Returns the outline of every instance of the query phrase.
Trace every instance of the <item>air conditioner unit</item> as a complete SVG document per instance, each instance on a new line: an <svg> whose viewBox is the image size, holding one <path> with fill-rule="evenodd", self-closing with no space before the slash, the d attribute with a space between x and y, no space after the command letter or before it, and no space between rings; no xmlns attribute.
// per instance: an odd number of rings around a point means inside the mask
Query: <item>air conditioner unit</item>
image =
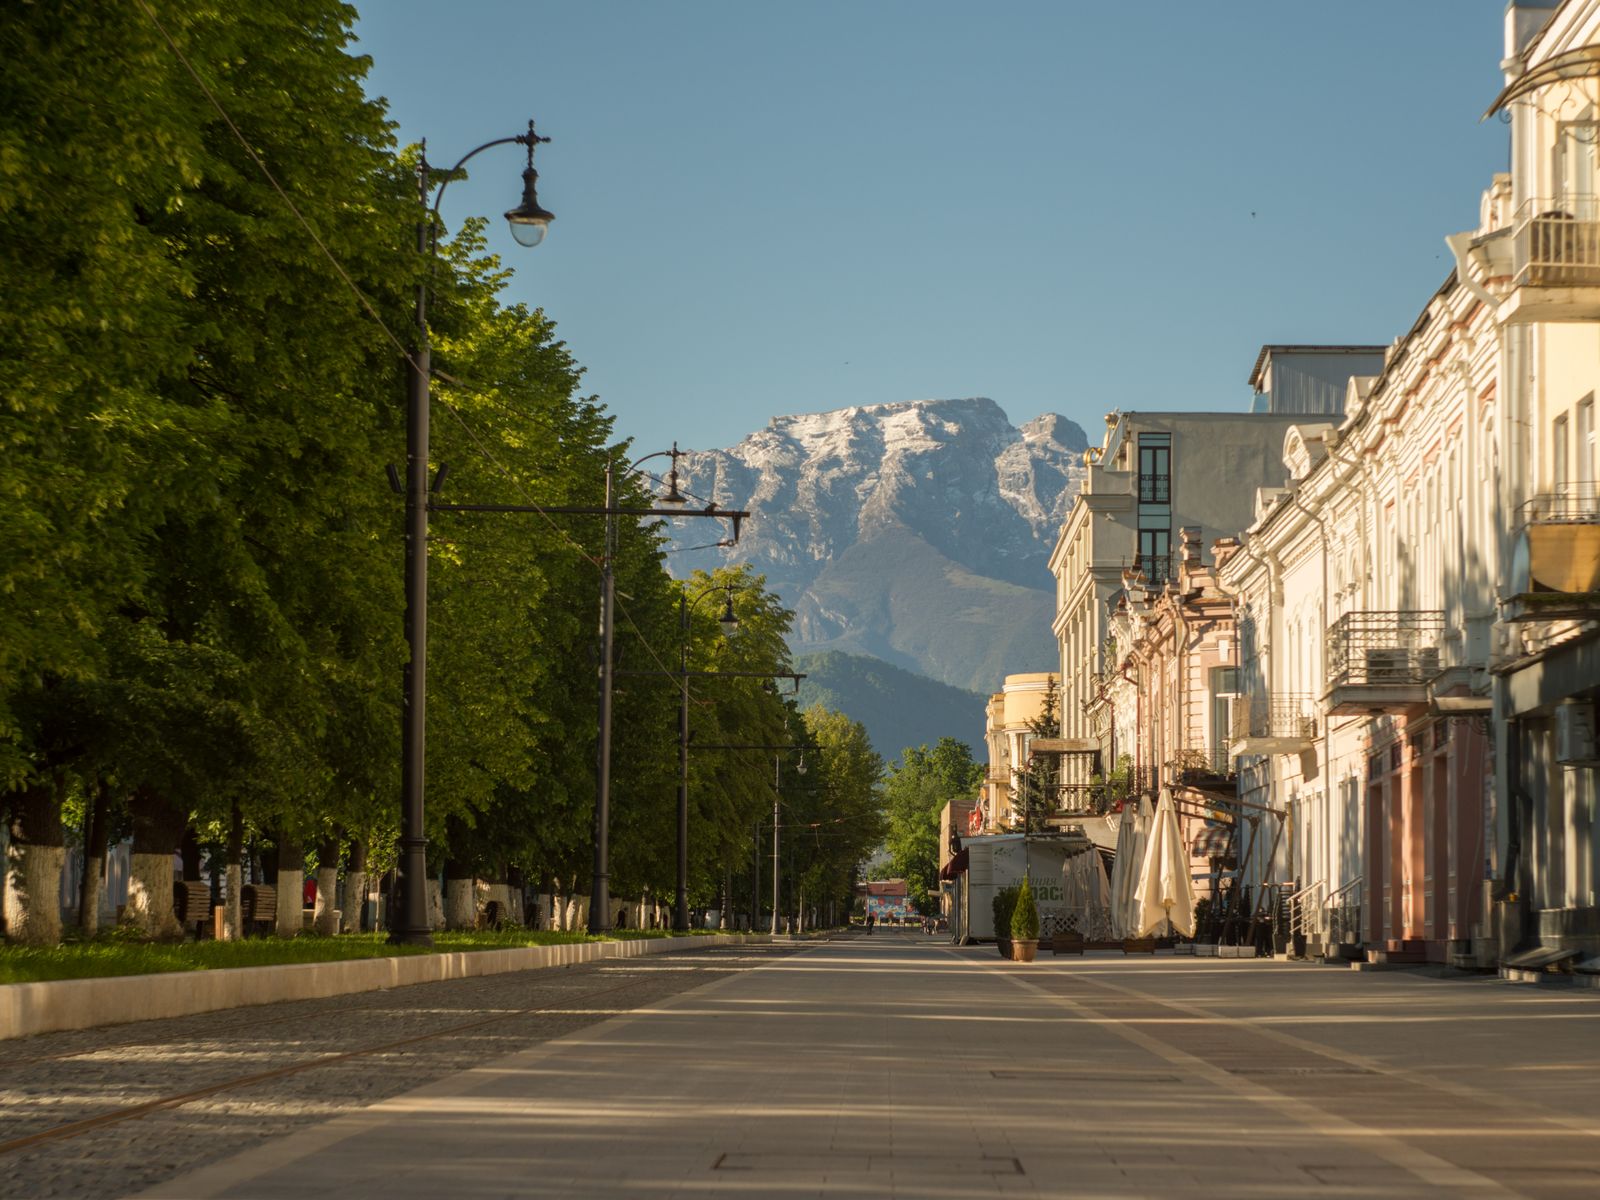
<svg viewBox="0 0 1600 1200"><path fill-rule="evenodd" d="M1573 701L1557 705L1555 709L1555 758L1560 765L1587 767L1600 766L1600 748L1597 744L1596 731L1596 712L1594 702Z"/></svg>

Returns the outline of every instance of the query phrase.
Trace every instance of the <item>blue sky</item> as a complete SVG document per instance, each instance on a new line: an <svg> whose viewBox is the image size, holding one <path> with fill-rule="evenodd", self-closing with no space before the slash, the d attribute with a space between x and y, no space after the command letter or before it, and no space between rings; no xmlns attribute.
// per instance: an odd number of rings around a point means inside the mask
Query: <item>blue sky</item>
<svg viewBox="0 0 1600 1200"><path fill-rule="evenodd" d="M488 151L447 198L446 221L493 213L493 243L516 272L510 296L551 314L597 393L639 448L728 446L775 415L917 398L989 395L1017 422L1054 410L1093 428L1110 408L1243 409L1247 375L1262 342L1387 342L1407 328L1451 267L1442 237L1475 224L1480 191L1506 160L1506 128L1477 120L1500 87L1502 0L1251 0L970 4L948 0L821 3L502 0L367 0L358 28L373 93L386 97L405 141L426 137L433 160L449 162L483 140L520 131L530 114L555 141L539 151L541 201L558 216L543 247L518 249L497 216L519 198L520 149Z"/></svg>

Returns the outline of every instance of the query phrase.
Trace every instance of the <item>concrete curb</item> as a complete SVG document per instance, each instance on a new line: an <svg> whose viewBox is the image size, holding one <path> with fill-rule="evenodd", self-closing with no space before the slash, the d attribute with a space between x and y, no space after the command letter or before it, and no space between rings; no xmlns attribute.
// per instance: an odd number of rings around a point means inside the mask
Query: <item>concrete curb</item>
<svg viewBox="0 0 1600 1200"><path fill-rule="evenodd" d="M439 981L716 946L771 942L770 934L738 934L697 937L633 939L341 961L8 984L0 985L0 1040L37 1034L189 1015L237 1007L320 998Z"/></svg>

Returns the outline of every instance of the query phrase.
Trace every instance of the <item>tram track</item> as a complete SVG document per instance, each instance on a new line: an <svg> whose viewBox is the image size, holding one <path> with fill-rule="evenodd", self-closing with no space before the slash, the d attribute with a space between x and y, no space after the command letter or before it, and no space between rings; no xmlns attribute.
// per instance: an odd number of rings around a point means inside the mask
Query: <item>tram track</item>
<svg viewBox="0 0 1600 1200"><path fill-rule="evenodd" d="M230 1077L143 1101L121 1104L96 1113L0 1141L0 1158L68 1140L160 1112L172 1110L224 1093L236 1091L360 1059L374 1057L437 1042L496 1025L543 1014L559 1015L618 993L647 986L649 981L635 970L624 982L553 996L541 1003L502 1011L400 1038L391 1038L346 1051L316 1054L298 1061ZM46 1064L138 1047L158 1048L165 1044L161 1039L141 1039L42 1056L6 1064L6 1075L30 1064ZM323 1013L315 1011L230 1024L206 1035L207 1040L247 1034L261 1028L314 1020ZM725 966L709 964L692 968L697 973L715 974L740 968L730 961ZM379 1005L339 1010L341 1019L385 1010Z"/></svg>

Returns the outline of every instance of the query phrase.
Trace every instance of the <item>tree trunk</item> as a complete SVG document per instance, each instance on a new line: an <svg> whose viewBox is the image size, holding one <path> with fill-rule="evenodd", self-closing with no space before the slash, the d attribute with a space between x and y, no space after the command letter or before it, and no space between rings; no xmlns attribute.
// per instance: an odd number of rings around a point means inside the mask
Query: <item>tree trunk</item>
<svg viewBox="0 0 1600 1200"><path fill-rule="evenodd" d="M277 860L275 885L277 902L276 934L281 937L295 937L303 928L304 849L299 839L280 832L277 842L275 856Z"/></svg>
<svg viewBox="0 0 1600 1200"><path fill-rule="evenodd" d="M339 931L339 917L337 887L338 883L338 864L342 831L335 831L332 835L323 838L319 844L317 853L316 896L314 903L313 930L321 936L335 936Z"/></svg>
<svg viewBox="0 0 1600 1200"><path fill-rule="evenodd" d="M180 843L179 851L182 859L183 881L199 881L201 877L201 850L195 830L191 826L185 828Z"/></svg>
<svg viewBox="0 0 1600 1200"><path fill-rule="evenodd" d="M474 889L474 865L463 852L473 836L465 822L456 817L449 817L446 822L446 841L448 850L444 862L444 927L451 930L464 930L476 928L477 916Z"/></svg>
<svg viewBox="0 0 1600 1200"><path fill-rule="evenodd" d="M426 892L429 927L433 930L444 929L446 924L444 901L438 879L430 875L426 882Z"/></svg>
<svg viewBox="0 0 1600 1200"><path fill-rule="evenodd" d="M87 810L84 835L84 865L79 898L79 926L86 937L94 937L99 931L100 908L104 887L109 806L109 790L104 781L98 781Z"/></svg>
<svg viewBox="0 0 1600 1200"><path fill-rule="evenodd" d="M46 946L58 944L61 936L60 888L65 852L61 807L63 779L40 781L13 794L10 804L10 841L8 846L4 895L7 940L20 944Z"/></svg>
<svg viewBox="0 0 1600 1200"><path fill-rule="evenodd" d="M148 937L160 940L179 940L183 934L173 911L173 855L182 839L187 822L186 812L153 788L140 786L129 797L133 831L133 844L130 859L129 896L123 921Z"/></svg>
<svg viewBox="0 0 1600 1200"><path fill-rule="evenodd" d="M224 900L224 940L237 940L243 936L242 919L243 852L244 845L242 808L236 798L232 803L225 855L226 855Z"/></svg>
<svg viewBox="0 0 1600 1200"><path fill-rule="evenodd" d="M347 862L342 907L342 922L345 933L357 933L362 931L367 898L367 845L361 837L357 836L351 839Z"/></svg>
<svg viewBox="0 0 1600 1200"><path fill-rule="evenodd" d="M445 884L445 928L452 930L469 930L475 928L477 913L475 898L475 883L473 878L447 873Z"/></svg>
<svg viewBox="0 0 1600 1200"><path fill-rule="evenodd" d="M515 865L508 865L505 874L508 889L509 909L505 915L514 925L523 926L527 925L525 908L526 882L521 869Z"/></svg>

